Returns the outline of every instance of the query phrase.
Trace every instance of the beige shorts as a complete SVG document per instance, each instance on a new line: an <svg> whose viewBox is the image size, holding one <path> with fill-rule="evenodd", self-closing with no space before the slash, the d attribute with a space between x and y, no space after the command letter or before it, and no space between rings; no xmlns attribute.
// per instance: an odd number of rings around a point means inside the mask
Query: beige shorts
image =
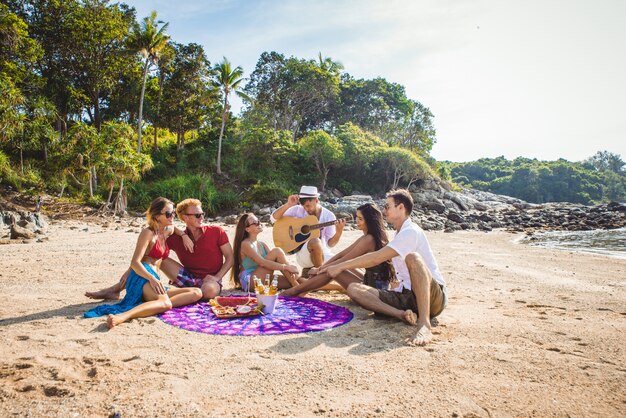
<svg viewBox="0 0 626 418"><path fill-rule="evenodd" d="M405 289L401 292L399 292L384 290L379 290L379 296L380 300L389 305L401 310L409 309L417 313L418 311L415 295L412 290ZM433 279L431 277L430 296L430 317L433 318L441 314L444 308L444 295L442 286Z"/></svg>
<svg viewBox="0 0 626 418"><path fill-rule="evenodd" d="M298 264L303 268L308 268L315 267L311 259L311 255L306 244L296 253L296 260ZM324 262L328 261L333 255L328 247L324 245Z"/></svg>

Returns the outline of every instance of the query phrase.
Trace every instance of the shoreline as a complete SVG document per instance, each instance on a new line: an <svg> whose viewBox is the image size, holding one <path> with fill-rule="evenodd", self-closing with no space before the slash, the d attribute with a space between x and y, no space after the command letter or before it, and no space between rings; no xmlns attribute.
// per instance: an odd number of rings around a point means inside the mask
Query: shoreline
<svg viewBox="0 0 626 418"><path fill-rule="evenodd" d="M3 246L0 255L0 294L5 303L0 305L0 413L37 416L68 415L108 416L118 411L121 415L196 416L292 416L296 410L298 416L450 416L555 415L620 416L626 414L625 359L626 333L626 260L597 255L564 252L515 244L521 233L463 231L448 235L440 231L426 233L450 290L450 301L435 328L435 342L423 348L405 346L404 341L414 329L392 319L378 319L337 292L315 292L309 296L350 308L355 318L348 324L322 332L241 338L187 332L154 318L136 319L107 332L103 319L82 319L82 312L96 305L82 293L113 283L126 268L140 227L111 223L107 227L75 221L52 222L48 242ZM361 233L347 230L338 249L348 245ZM271 228L265 228L260 239L271 243ZM225 229L232 240L234 228L228 225Z"/></svg>
<svg viewBox="0 0 626 418"><path fill-rule="evenodd" d="M536 232L522 236L518 241L520 244L560 251L565 251L604 255L613 258L626 259L626 228L608 230L604 229L599 229L583 231L563 231L557 230ZM612 234L618 234L618 237L613 237ZM606 241L618 241L609 243Z"/></svg>

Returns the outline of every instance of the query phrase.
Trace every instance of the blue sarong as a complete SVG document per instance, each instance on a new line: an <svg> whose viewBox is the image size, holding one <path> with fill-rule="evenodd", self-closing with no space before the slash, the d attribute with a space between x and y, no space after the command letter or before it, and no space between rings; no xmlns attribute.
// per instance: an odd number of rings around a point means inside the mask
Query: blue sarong
<svg viewBox="0 0 626 418"><path fill-rule="evenodd" d="M143 287L149 281L138 275L132 268L126 283L126 295L119 303L111 305L107 304L98 306L84 313L84 318L92 318L110 314L118 314L129 310L143 303ZM142 263L146 270L158 280L159 280L159 276L148 263Z"/></svg>

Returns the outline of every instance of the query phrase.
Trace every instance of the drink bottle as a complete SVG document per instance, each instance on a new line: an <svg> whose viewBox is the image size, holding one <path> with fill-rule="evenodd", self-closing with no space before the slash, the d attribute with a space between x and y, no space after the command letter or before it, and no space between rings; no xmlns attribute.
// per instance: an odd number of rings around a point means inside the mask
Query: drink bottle
<svg viewBox="0 0 626 418"><path fill-rule="evenodd" d="M274 295L277 293L278 289L278 274L274 274L273 279L270 286L269 291L269 295Z"/></svg>

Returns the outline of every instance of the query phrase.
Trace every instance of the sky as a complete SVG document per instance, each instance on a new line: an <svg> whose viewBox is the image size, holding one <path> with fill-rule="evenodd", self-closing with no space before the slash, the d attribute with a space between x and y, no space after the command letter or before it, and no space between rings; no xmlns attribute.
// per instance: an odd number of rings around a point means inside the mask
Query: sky
<svg viewBox="0 0 626 418"><path fill-rule="evenodd" d="M408 97L428 107L434 115L437 141L431 153L435 159L461 162L502 155L510 159L520 156L545 160L564 158L571 161L583 160L603 149L626 157L626 0L616 0L239 0L121 0L136 9L138 20L157 10L159 19L169 23L168 32L176 43L201 43L212 65L226 56L233 65L243 66L245 76L252 72L262 52L273 51L298 58L315 59L319 53L343 64L344 70L356 78L370 79L380 77L404 86Z"/></svg>

